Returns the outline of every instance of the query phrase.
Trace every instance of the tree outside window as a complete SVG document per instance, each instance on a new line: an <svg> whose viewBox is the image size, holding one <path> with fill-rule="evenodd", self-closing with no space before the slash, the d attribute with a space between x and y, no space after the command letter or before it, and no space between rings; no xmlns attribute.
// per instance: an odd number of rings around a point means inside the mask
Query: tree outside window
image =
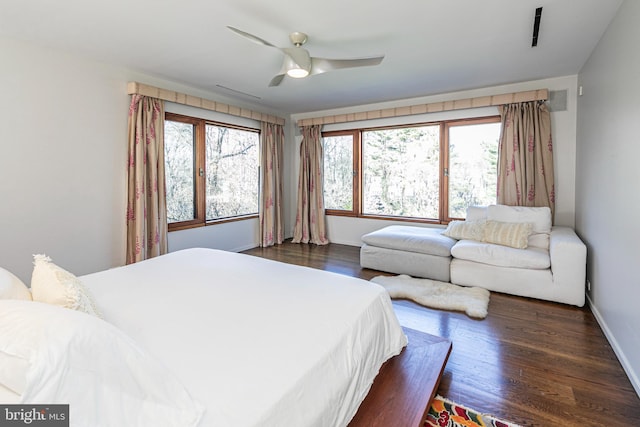
<svg viewBox="0 0 640 427"><path fill-rule="evenodd" d="M170 232L172 230L204 225L209 222L256 216L258 212L259 196L259 131L211 122L196 118L167 113L165 117L165 173L167 184L167 214Z"/></svg>
<svg viewBox="0 0 640 427"><path fill-rule="evenodd" d="M413 220L426 222L445 223L453 219L465 218L467 207L471 205L488 205L496 202L497 158L500 123L498 116L472 119L455 120L392 128L358 129L323 133L325 206L328 214Z"/></svg>

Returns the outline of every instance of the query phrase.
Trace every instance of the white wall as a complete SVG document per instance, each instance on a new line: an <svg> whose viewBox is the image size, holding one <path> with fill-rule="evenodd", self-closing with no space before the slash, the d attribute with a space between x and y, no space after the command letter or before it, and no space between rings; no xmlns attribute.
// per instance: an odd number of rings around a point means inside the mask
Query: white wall
<svg viewBox="0 0 640 427"><path fill-rule="evenodd" d="M12 271L28 283L32 268L32 253L46 253L61 265L80 274L116 265L123 261L125 240L123 224L126 155L127 109L126 81L116 77L112 70L97 63L89 62L58 52L0 39L0 50L3 58L0 70L0 151L0 237L0 265Z"/></svg>
<svg viewBox="0 0 640 427"><path fill-rule="evenodd" d="M0 73L0 266L10 270L29 284L32 267L32 253L47 253L58 264L76 274L84 274L124 264L125 256L125 229L127 118L129 98L126 92L126 82L133 80L260 111L254 105L244 104L192 88L65 53L12 40L0 38L1 65ZM170 233L169 243L171 251L191 244L237 250L254 245L257 238L256 219L219 226L210 226L174 235Z"/></svg>
<svg viewBox="0 0 640 427"><path fill-rule="evenodd" d="M426 97L416 98L384 103L365 105L356 107L321 111L292 115L291 122L306 118L348 113L459 99L546 88L552 91L567 90L567 109L563 111L552 111L551 115L554 150L556 205L555 224L560 225L574 226L575 216L575 172L577 75L564 77L519 83ZM391 221L327 216L327 232L331 242L360 246L362 234L395 223ZM496 107L471 110L427 114L393 119L393 124L441 120L445 118L468 117L497 114ZM296 154L294 168L294 175L290 177L289 197L295 204L296 194L297 173L299 162L298 155L299 143L295 146ZM354 128L365 122L336 125L326 125L325 129L330 130ZM366 126L378 126L392 123L388 119L367 122ZM290 228L291 236L295 220L295 210L291 210L288 224ZM292 128L291 141L300 132Z"/></svg>
<svg viewBox="0 0 640 427"><path fill-rule="evenodd" d="M578 123L576 210L576 229L588 246L588 261L587 276L591 283L591 290L588 294L594 312L639 395L640 393L640 312L638 308L640 297L639 245L640 241L640 168L637 164L640 158L640 105L637 100L640 93L640 57L637 46L640 35L640 2L627 0L622 5L600 42L579 74L579 84L583 86L583 95L578 100Z"/></svg>
<svg viewBox="0 0 640 427"><path fill-rule="evenodd" d="M247 220L235 221L172 232L169 233L169 251L172 252L183 249L197 247L202 247L232 251L237 252L253 248L259 245L259 219L249 219Z"/></svg>

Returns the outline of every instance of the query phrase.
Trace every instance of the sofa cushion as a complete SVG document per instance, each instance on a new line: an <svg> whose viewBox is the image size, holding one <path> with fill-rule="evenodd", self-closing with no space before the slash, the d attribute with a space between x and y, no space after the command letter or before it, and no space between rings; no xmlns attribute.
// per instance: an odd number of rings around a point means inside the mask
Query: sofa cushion
<svg viewBox="0 0 640 427"><path fill-rule="evenodd" d="M392 225L367 234L362 237L363 242L369 245L379 247L433 255L449 257L451 254L451 249L457 241L441 234L443 230L434 228Z"/></svg>
<svg viewBox="0 0 640 427"><path fill-rule="evenodd" d="M529 247L526 249L518 249L506 246L470 240L461 240L451 249L451 253L454 258L477 262L496 266L533 269L546 269L550 267L550 259L548 250L540 248Z"/></svg>
<svg viewBox="0 0 640 427"><path fill-rule="evenodd" d="M551 210L547 207L529 207L517 206L495 205L489 205L487 213L487 219L491 220L504 222L533 223L532 233L550 233L552 224L551 217Z"/></svg>
<svg viewBox="0 0 640 427"><path fill-rule="evenodd" d="M487 219L488 210L488 206L468 206L466 214L466 221L483 221Z"/></svg>
<svg viewBox="0 0 640 427"><path fill-rule="evenodd" d="M491 205L487 207L487 219L490 220L505 222L518 222L533 223L533 228L528 240L528 247L535 247L549 250L549 235L551 231L552 222L551 217L551 210L547 207L531 207L498 205Z"/></svg>
<svg viewBox="0 0 640 427"><path fill-rule="evenodd" d="M451 257L438 256L402 250L398 250L373 246L363 243L360 252L360 265L364 268L368 268L376 270L399 274L405 274L416 277L420 277L447 282L450 280L450 267Z"/></svg>

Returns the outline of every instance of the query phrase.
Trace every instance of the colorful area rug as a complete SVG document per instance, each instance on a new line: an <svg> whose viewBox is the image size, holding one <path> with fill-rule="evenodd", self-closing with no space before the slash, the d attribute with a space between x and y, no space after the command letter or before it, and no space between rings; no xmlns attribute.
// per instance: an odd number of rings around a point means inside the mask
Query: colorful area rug
<svg viewBox="0 0 640 427"><path fill-rule="evenodd" d="M370 280L382 286L388 291L391 298L408 299L427 307L447 310L464 311L468 316L480 319L487 317L490 294L488 290L477 287L464 287L445 282L428 279L414 278L407 275L397 276L376 276Z"/></svg>
<svg viewBox="0 0 640 427"><path fill-rule="evenodd" d="M500 420L492 416L485 414L480 414L475 411L460 405L440 396L436 396L432 402L425 422L424 427L521 427L516 424Z"/></svg>

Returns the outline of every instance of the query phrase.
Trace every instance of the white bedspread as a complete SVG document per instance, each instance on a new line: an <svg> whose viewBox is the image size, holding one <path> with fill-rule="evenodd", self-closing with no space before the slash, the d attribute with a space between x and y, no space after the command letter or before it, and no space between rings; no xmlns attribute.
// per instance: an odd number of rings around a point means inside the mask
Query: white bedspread
<svg viewBox="0 0 640 427"><path fill-rule="evenodd" d="M90 288L106 320L119 327L173 371L197 401L207 407L201 426L239 427L248 426L344 426L349 422L367 393L382 363L390 357L399 353L406 344L406 339L396 318L388 294L381 287L360 279L239 254L207 249L188 249L129 266L84 276L80 279Z"/></svg>

